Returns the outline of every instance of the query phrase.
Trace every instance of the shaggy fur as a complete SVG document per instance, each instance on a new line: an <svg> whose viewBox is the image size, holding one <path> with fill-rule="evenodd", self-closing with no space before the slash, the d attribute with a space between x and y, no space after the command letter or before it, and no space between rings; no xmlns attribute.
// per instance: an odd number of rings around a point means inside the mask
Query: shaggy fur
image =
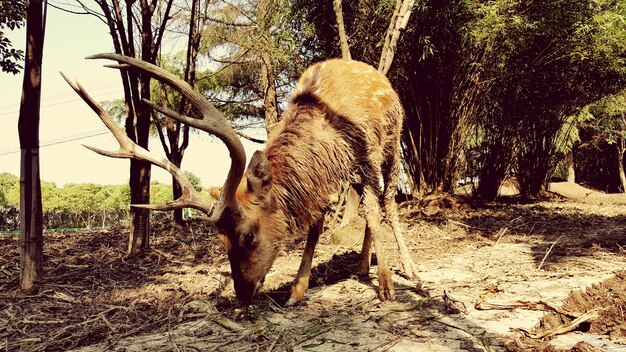
<svg viewBox="0 0 626 352"><path fill-rule="evenodd" d="M403 243L396 211L395 196L399 166L397 151L404 114L398 97L387 79L370 66L356 61L330 60L312 66L303 73L288 108L262 153L255 154L246 174L248 179L242 182L237 193L244 210L244 218L238 222L246 224L251 219L254 225L245 225L243 229L229 229L225 241L229 254L238 297L249 300L276 258L278 245L291 238L296 238L309 233L304 256L292 290L291 302L301 300L307 287L311 259L330 196L337 193L344 181L362 185L362 190L367 222L361 265L363 275L369 271L369 246L373 242L379 258L380 299L393 299L394 294L391 276L379 238L382 204L390 218L396 239ZM244 233L254 228L254 240L258 245L247 248L241 239Z"/></svg>

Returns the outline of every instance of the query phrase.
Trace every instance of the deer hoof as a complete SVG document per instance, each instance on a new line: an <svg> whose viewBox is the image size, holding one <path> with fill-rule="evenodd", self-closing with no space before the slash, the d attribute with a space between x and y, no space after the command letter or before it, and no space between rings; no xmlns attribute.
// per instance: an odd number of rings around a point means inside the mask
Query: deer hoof
<svg viewBox="0 0 626 352"><path fill-rule="evenodd" d="M356 272L356 275L361 278L367 278L369 275L370 267L368 266L360 265Z"/></svg>
<svg viewBox="0 0 626 352"><path fill-rule="evenodd" d="M288 301L285 303L285 307L293 307L302 304L303 300L304 299L297 299L293 297L290 297Z"/></svg>
<svg viewBox="0 0 626 352"><path fill-rule="evenodd" d="M385 301L394 301L396 297L395 295L395 291L392 287L391 289L381 289L378 296L379 296L380 301L384 302Z"/></svg>
<svg viewBox="0 0 626 352"><path fill-rule="evenodd" d="M381 301L390 301L395 300L395 291L393 282L391 279L391 272L387 270L379 270L378 274L379 284L379 289L378 296Z"/></svg>
<svg viewBox="0 0 626 352"><path fill-rule="evenodd" d="M418 277L417 273L418 271L416 266L411 259L407 260L403 260L402 263L403 271L406 278L410 280L414 280Z"/></svg>

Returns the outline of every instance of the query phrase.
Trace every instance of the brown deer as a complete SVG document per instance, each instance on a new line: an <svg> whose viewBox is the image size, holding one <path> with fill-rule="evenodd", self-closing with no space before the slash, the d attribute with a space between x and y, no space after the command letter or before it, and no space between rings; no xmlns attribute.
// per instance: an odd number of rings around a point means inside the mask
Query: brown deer
<svg viewBox="0 0 626 352"><path fill-rule="evenodd" d="M402 266L407 277L414 278L417 272L402 236L395 199L399 167L398 147L404 114L398 97L386 77L367 64L355 61L330 60L312 65L302 75L282 119L267 142L266 150L254 152L244 176L246 155L236 133L214 106L185 82L165 70L137 59L114 54L100 54L89 57L117 60L121 69L136 69L176 88L193 104L197 118L191 118L144 100L152 108L191 126L215 135L225 143L231 155L231 167L217 202L210 203L197 193L182 171L168 161L155 156L133 143L81 86L65 79L99 116L117 139L121 149L111 152L87 146L91 150L110 157L145 160L170 172L182 186L183 196L164 205L132 205L157 210L169 210L189 206L209 215L205 220L216 225L221 240L227 250L237 298L243 302L250 301L273 264L283 243L308 233L303 257L291 290L289 305L301 301L308 287L313 252L321 230L323 217L328 205L329 196L337 192L344 181L362 185L362 199L367 223L359 266L359 274L368 276L370 265L370 248L373 242L378 259L379 298L383 301L395 299L394 287L381 239L381 204L391 225L401 256Z"/></svg>

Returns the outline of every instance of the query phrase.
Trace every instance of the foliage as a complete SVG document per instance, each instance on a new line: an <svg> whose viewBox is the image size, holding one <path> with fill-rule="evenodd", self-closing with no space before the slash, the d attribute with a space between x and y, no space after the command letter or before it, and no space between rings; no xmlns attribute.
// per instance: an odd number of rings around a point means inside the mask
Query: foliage
<svg viewBox="0 0 626 352"><path fill-rule="evenodd" d="M388 76L400 95L407 114L402 146L413 187L421 192L451 191L462 173L480 180L476 194L486 199L494 199L503 180L509 176L515 176L524 195L533 197L542 190L558 163L578 139L579 113L584 106L624 88L626 77L626 2L607 0L561 0L537 2L514 0L472 1L442 1L427 0L417 3L409 24L399 44L396 60ZM262 116L261 92L259 88L260 52L268 49L276 61L279 98L284 103L294 81L303 67L314 61L339 55L340 51L332 2L313 2L301 0L276 1L265 21L271 22L269 38L261 38L255 2L235 3L220 1L210 4L209 17L200 52L208 56L210 64L199 80L198 88L229 117L239 117L241 122L248 122ZM395 2L359 0L343 3L344 19L353 58L376 65ZM182 72L182 59L176 55L164 62L173 71ZM597 120L612 130L610 117L604 115ZM167 99L176 104L177 96Z"/></svg>
<svg viewBox="0 0 626 352"><path fill-rule="evenodd" d="M587 112L585 121L583 122L584 126L593 128L600 134L595 138L605 140L608 144L616 144L620 140L626 138L626 91L617 94L606 96L595 102L587 106L584 110Z"/></svg>
<svg viewBox="0 0 626 352"><path fill-rule="evenodd" d="M465 30L471 50L479 52L481 60L475 64L491 65L483 80L491 82L489 88L480 96L483 101L476 127L484 131L482 143L485 158L480 177L484 187L479 186L479 194L492 199L506 174L511 172L517 176L522 194L529 196L537 195L547 181L563 154L564 147L574 139L571 118L587 104L605 95L614 93L625 84L625 72L626 42L622 41L626 27L621 19L626 13L625 2L563 0L547 2L524 2L503 0L484 3L468 2L470 11L475 19L469 22ZM488 177L495 169L498 177Z"/></svg>
<svg viewBox="0 0 626 352"><path fill-rule="evenodd" d="M60 188L53 182L42 182L42 198L44 214L44 223L47 228L72 227L91 227L96 225L107 226L114 226L126 221L130 202L130 188L128 184L118 185L103 185L90 183L72 184L67 184ZM9 173L0 173L0 200L5 200L0 206L5 212L9 209L19 209L19 178ZM172 184L166 184L151 182L150 202L156 204L162 204L172 200ZM199 177L190 172L185 172L197 191L202 191L202 186ZM16 220L8 224L0 225L0 230L15 230L19 224Z"/></svg>
<svg viewBox="0 0 626 352"><path fill-rule="evenodd" d="M163 204L167 202L172 200L172 196L171 185L168 185L156 182L151 182L150 204Z"/></svg>
<svg viewBox="0 0 626 352"><path fill-rule="evenodd" d="M292 1L288 0L270 1L271 6L264 17L259 14L257 2L237 2L217 1L210 10L210 24L203 33L200 54L208 56L212 66L212 71L198 79L198 88L230 119L240 126L256 126L264 117L263 100L266 94L261 79L263 61L262 56L264 52L269 53L271 57L276 80L277 97L280 108L286 101L296 79L305 66L310 63L310 58L303 53L310 48L301 43L304 27L294 19L292 11ZM266 37L263 33L262 28L268 28L269 33Z"/></svg>
<svg viewBox="0 0 626 352"><path fill-rule="evenodd" d="M9 193L16 192L12 190L17 187L19 193L19 178L9 173L3 172L5 173L0 173L0 207L5 206L9 204Z"/></svg>
<svg viewBox="0 0 626 352"><path fill-rule="evenodd" d="M612 191L624 191L626 187L626 174L624 174L624 164L623 157L626 152L626 91L617 94L606 96L593 103L586 106L579 115L579 128L584 132L585 138L576 149L578 169L577 178L603 190Z"/></svg>
<svg viewBox="0 0 626 352"><path fill-rule="evenodd" d="M190 171L184 171L185 176L187 177L194 188L197 192L201 192L203 190L200 177L199 177Z"/></svg>
<svg viewBox="0 0 626 352"><path fill-rule="evenodd" d="M18 74L23 67L19 64L24 58L24 54L22 50L14 49L10 40L4 36L4 31L7 27L11 30L18 29L25 25L26 13L28 1L24 0L0 0L0 67L3 72Z"/></svg>
<svg viewBox="0 0 626 352"><path fill-rule="evenodd" d="M560 159L577 138L574 117L587 104L623 87L626 80L626 2L605 0L593 1L566 0L525 2L516 0L474 1L428 1L418 2L400 43L395 61L389 76L401 97L407 114L402 146L406 169L410 171L413 185L422 193L452 190L461 172L480 180L477 192L484 198L494 198L502 181L509 175L517 176L522 193L528 196L537 195ZM393 2L360 0L344 4L344 16L353 58L375 64L382 39L380 35L388 24ZM338 56L339 48L331 2L310 2L295 0L295 12L314 36L307 42L312 57Z"/></svg>

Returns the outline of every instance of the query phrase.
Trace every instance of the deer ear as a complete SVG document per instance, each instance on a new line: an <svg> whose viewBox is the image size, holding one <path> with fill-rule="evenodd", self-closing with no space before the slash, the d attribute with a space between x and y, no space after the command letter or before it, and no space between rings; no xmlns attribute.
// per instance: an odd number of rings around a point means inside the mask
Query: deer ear
<svg viewBox="0 0 626 352"><path fill-rule="evenodd" d="M269 194L272 184L272 175L268 159L262 151L256 151L253 155L247 169L246 176L248 190L252 193L262 202L267 203L270 201Z"/></svg>

